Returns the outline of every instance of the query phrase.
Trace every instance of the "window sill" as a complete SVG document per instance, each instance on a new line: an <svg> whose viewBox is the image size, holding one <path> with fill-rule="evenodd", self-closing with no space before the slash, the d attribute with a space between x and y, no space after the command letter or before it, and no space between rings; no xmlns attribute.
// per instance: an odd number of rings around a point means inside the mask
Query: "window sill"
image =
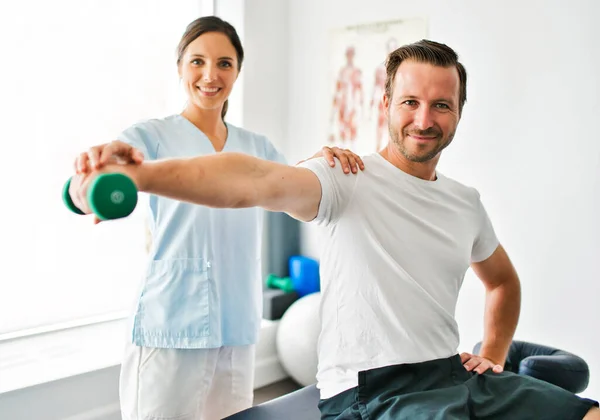
<svg viewBox="0 0 600 420"><path fill-rule="evenodd" d="M118 320L26 337L0 342L0 393L12 391L120 364L123 352L126 333L126 319Z"/></svg>
<svg viewBox="0 0 600 420"><path fill-rule="evenodd" d="M0 394L118 365L121 361L128 332L126 318L101 323L4 341L0 341ZM262 320L259 342L257 346L257 385L263 386L288 376L282 371L276 356L275 341L277 321Z"/></svg>

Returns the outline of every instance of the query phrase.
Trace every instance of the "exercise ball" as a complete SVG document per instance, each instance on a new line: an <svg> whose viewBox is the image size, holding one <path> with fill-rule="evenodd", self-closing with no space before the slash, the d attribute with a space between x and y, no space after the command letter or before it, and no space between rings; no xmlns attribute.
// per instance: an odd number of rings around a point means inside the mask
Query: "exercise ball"
<svg viewBox="0 0 600 420"><path fill-rule="evenodd" d="M284 313L279 323L276 339L277 352L281 364L290 377L303 387L316 382L317 364L317 344L321 326L319 314L319 307L321 294L317 292L305 296L294 302Z"/></svg>

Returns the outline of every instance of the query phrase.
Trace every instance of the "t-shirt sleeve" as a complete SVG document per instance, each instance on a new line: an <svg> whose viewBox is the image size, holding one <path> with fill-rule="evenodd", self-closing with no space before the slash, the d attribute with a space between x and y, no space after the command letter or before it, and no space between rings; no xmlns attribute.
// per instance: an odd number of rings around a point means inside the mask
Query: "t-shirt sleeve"
<svg viewBox="0 0 600 420"><path fill-rule="evenodd" d="M359 178L363 174L344 174L342 167L339 163L332 169L324 158L315 158L302 162L296 166L311 170L317 177L321 185L322 194L317 217L311 221L317 224L326 226L334 223L338 221L346 209L352 198Z"/></svg>
<svg viewBox="0 0 600 420"><path fill-rule="evenodd" d="M499 241L494 230L492 223L478 193L477 194L477 203L478 209L477 213L478 221L478 231L473 244L471 260L474 263L483 261L490 257L499 245Z"/></svg>
<svg viewBox="0 0 600 420"><path fill-rule="evenodd" d="M153 160L157 159L158 143L158 137L155 132L155 130L146 123L142 123L131 126L117 136L117 139L134 147L142 152L145 160Z"/></svg>

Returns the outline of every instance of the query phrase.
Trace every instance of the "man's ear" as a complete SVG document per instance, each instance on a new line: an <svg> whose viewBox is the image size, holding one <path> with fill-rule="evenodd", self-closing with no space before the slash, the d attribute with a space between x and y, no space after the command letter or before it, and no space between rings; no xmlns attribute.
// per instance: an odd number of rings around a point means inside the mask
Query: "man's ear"
<svg viewBox="0 0 600 420"><path fill-rule="evenodd" d="M389 114L390 98L386 95L388 94L384 93L383 96L382 100L384 108L384 114L387 120L388 116L389 118Z"/></svg>

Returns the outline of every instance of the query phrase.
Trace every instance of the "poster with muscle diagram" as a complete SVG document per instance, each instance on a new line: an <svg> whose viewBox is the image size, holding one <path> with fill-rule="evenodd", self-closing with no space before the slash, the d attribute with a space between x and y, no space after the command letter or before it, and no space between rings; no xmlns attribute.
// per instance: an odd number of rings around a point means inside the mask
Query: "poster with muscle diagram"
<svg viewBox="0 0 600 420"><path fill-rule="evenodd" d="M328 79L330 109L327 138L330 145L348 148L360 154L373 153L386 145L388 140L388 128L381 101L383 93L386 75L384 63L388 53L405 44L427 38L427 20L416 18L351 26L333 30L330 35L330 59Z"/></svg>

